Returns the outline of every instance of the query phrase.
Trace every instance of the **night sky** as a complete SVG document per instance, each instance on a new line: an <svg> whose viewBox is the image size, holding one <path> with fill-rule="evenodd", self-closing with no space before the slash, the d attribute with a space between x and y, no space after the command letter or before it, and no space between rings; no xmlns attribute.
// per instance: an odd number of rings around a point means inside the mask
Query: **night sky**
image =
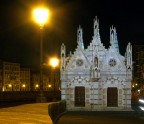
<svg viewBox="0 0 144 124"><path fill-rule="evenodd" d="M73 52L77 45L77 29L80 24L83 29L83 38L85 47L86 49L92 39L93 33L93 20L96 16L99 18L101 42L105 45L107 49L109 45L110 33L110 28L112 25L116 27L117 31L120 50L120 54L124 55L127 43L130 42L134 45L136 44L140 44L144 45L144 10L143 3L139 0L135 1L117 0L42 0L0 0L0 59L15 62L19 62L22 66L31 67L35 67L39 66L39 44L40 40L39 35L39 26L32 19L32 10L42 1L50 9L51 15L49 20L44 29L43 46L44 44L44 64L50 56L60 56L60 47L63 42L66 46L68 54L70 50Z"/></svg>

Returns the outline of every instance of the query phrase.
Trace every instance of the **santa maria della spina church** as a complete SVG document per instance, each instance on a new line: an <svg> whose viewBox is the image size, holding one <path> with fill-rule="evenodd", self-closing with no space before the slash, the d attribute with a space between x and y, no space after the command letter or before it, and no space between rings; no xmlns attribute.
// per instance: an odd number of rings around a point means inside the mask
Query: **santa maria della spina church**
<svg viewBox="0 0 144 124"><path fill-rule="evenodd" d="M61 77L61 99L66 101L66 106L68 111L75 111L79 110L90 111L102 111L117 110L121 111L126 110L131 110L131 91L132 69L132 47L130 43L128 43L126 49L125 56L122 56L119 51L119 47L117 37L116 28L111 26L110 31L110 45L108 49L106 49L101 41L99 31L99 22L96 16L94 20L94 34L90 43L86 50L84 47L82 27L79 27L77 31L77 47L73 54L71 53L66 57L66 47L63 43L61 46L61 65L60 69Z"/></svg>

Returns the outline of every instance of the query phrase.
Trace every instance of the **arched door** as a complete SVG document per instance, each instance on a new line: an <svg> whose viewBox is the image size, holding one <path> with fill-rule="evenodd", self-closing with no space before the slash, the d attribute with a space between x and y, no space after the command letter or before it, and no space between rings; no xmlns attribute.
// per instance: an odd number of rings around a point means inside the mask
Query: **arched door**
<svg viewBox="0 0 144 124"><path fill-rule="evenodd" d="M75 87L75 106L78 107L84 107L85 105L85 87Z"/></svg>
<svg viewBox="0 0 144 124"><path fill-rule="evenodd" d="M118 89L115 87L111 87L107 88L107 106L110 107L117 107L118 105Z"/></svg>

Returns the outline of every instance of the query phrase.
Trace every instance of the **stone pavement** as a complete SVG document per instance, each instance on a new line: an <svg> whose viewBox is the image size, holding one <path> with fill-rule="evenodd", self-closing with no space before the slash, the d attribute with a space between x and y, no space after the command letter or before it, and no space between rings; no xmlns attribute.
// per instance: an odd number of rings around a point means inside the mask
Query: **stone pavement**
<svg viewBox="0 0 144 124"><path fill-rule="evenodd" d="M4 108L0 108L0 124L52 124L52 121L49 115L48 114L48 104L50 103L35 103L31 104L26 104L12 107Z"/></svg>
<svg viewBox="0 0 144 124"><path fill-rule="evenodd" d="M109 112L98 112L90 111L92 112L88 111L73 111L75 112L70 111L72 112L67 112L60 117L56 124L144 124L144 115L140 116L139 113L135 112L137 113L129 112L115 112L117 111L112 112L108 111Z"/></svg>

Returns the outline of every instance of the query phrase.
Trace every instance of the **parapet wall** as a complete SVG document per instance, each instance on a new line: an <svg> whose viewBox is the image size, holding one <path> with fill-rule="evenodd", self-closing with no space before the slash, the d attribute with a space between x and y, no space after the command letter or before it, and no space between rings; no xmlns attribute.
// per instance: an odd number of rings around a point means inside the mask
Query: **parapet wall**
<svg viewBox="0 0 144 124"><path fill-rule="evenodd" d="M48 107L49 116L50 116L54 124L56 124L57 121L61 115L65 112L66 112L66 102L64 101L60 101L58 102L54 102L49 104Z"/></svg>

